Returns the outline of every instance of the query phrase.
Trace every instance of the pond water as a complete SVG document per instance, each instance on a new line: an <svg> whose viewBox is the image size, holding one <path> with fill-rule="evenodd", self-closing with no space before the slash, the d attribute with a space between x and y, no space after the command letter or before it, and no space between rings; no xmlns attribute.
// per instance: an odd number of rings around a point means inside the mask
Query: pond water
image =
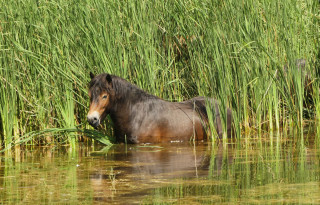
<svg viewBox="0 0 320 205"><path fill-rule="evenodd" d="M320 203L320 181L319 148L318 144L305 139L299 140L284 140L280 138L267 139L257 138L225 143L213 143L182 144L178 143L143 146L144 145L115 145L111 147L79 145L76 149L61 146L57 147L31 147L16 149L0 154L0 204L23 204L27 203L42 204L54 203L73 204L94 204L98 203L113 204L214 204L247 203L251 204Z"/></svg>

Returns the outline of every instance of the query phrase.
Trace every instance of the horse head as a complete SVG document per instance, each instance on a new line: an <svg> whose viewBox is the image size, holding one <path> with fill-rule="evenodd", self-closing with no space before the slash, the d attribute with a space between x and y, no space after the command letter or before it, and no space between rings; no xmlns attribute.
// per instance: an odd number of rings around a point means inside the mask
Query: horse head
<svg viewBox="0 0 320 205"><path fill-rule="evenodd" d="M95 76L90 72L91 81L90 83L89 92L90 104L89 111L87 117L87 119L90 125L96 128L100 125L100 124L105 118L110 111L114 97L115 94L112 83L112 76L108 74L102 74Z"/></svg>

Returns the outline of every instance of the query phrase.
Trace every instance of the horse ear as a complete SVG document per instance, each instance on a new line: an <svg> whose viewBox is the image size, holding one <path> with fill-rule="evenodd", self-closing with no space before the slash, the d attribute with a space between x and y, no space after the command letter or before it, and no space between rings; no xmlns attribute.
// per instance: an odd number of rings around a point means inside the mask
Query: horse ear
<svg viewBox="0 0 320 205"><path fill-rule="evenodd" d="M95 77L93 73L91 71L90 73L90 78L93 79Z"/></svg>
<svg viewBox="0 0 320 205"><path fill-rule="evenodd" d="M112 78L110 74L107 74L106 79L109 84L112 82Z"/></svg>

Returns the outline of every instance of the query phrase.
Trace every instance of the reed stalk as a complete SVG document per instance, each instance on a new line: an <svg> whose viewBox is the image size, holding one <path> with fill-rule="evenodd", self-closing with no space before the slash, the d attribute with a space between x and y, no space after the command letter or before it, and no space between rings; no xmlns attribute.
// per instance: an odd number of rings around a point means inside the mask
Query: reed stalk
<svg viewBox="0 0 320 205"><path fill-rule="evenodd" d="M0 124L0 136L3 146L8 146L14 141L30 132L54 128L65 129L79 128L88 130L89 126L85 122L89 103L87 92L90 71L94 73L108 72L125 78L148 92L168 100L179 101L200 95L216 98L221 104L220 112L224 115L227 106L232 108L235 127L238 138L245 131L259 130L260 133L273 129L284 130L294 126L302 129L306 120L311 121L319 117L319 102L317 94L310 93L312 101L304 99L306 76L295 67L296 59L306 59L309 76L315 87L319 84L319 72L313 69L318 68L320 29L319 22L319 2L312 0L303 0L215 1L199 0L187 1L183 0L165 1L106 1L90 0L84 1L8 0L0 2ZM62 138L50 137L33 139L33 143L53 143L63 141L73 145L81 139L76 135ZM222 117L223 125L227 119ZM108 123L107 128L112 129Z"/></svg>

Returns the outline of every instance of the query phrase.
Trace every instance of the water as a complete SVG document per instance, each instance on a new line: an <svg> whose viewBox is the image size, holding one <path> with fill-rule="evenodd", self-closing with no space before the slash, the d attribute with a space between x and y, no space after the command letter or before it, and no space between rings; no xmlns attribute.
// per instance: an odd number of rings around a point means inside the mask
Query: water
<svg viewBox="0 0 320 205"><path fill-rule="evenodd" d="M266 140L258 138L256 139L248 139L238 142L208 144L204 143L192 144L160 144L155 146L117 145L110 148L106 148L99 146L80 146L75 150L65 147L32 147L17 149L0 154L0 204L46 204L50 203L67 204L94 204L98 203L113 204L213 204L247 203L251 204L320 203L320 181L319 148L318 144L305 140L282 140L278 138Z"/></svg>

